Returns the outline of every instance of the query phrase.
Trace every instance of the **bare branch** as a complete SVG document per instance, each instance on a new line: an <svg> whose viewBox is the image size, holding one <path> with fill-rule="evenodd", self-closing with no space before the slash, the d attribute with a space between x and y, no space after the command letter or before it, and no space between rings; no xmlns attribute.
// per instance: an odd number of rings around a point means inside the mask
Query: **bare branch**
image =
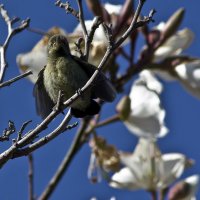
<svg viewBox="0 0 200 200"><path fill-rule="evenodd" d="M59 110L60 110L63 102L63 98L64 96L62 91L59 91L57 102L54 108L54 109Z"/></svg>
<svg viewBox="0 0 200 200"><path fill-rule="evenodd" d="M76 51L80 54L80 58L83 59L84 59L84 55L81 49L81 43L83 42L83 38L81 37L76 41L78 42L75 42L76 49L74 50Z"/></svg>
<svg viewBox="0 0 200 200"><path fill-rule="evenodd" d="M46 35L50 37L52 36L52 35L45 31L37 28L27 27L26 30L30 32L35 33L39 35L46 36Z"/></svg>
<svg viewBox="0 0 200 200"><path fill-rule="evenodd" d="M114 45L114 40L112 30L112 24L109 25L109 26L104 23L103 24L104 31L108 41L108 48L112 48Z"/></svg>
<svg viewBox="0 0 200 200"><path fill-rule="evenodd" d="M0 70L0 84L3 81L5 72L7 65L6 59L5 56L7 48L12 37L16 34L22 31L28 27L30 22L30 19L23 20L19 26L15 28L12 28L12 25L18 21L19 21L19 18L16 18L16 17L12 19L10 18L7 12L4 8L3 4L1 4L0 7L0 12L3 18L7 25L8 29L8 34L6 39L3 45L0 46L0 57L1 61Z"/></svg>
<svg viewBox="0 0 200 200"><path fill-rule="evenodd" d="M28 183L29 189L29 200L33 200L35 199L34 196L34 179L33 181L34 177L33 174L34 173L33 158L32 154L29 154L28 157L29 170L28 175L28 181L29 185Z"/></svg>
<svg viewBox="0 0 200 200"><path fill-rule="evenodd" d="M32 120L31 120L24 122L21 127L19 131L18 130L18 134L17 141L19 141L23 138L22 137L23 132L28 124L32 122Z"/></svg>
<svg viewBox="0 0 200 200"><path fill-rule="evenodd" d="M28 71L23 74L17 76L9 80L2 83L0 83L0 88L7 86L9 86L13 83L19 80L32 74L32 72L30 71Z"/></svg>
<svg viewBox="0 0 200 200"><path fill-rule="evenodd" d="M94 35L94 34L96 30L102 22L102 18L98 16L94 18L92 27L91 28L90 32L88 36L88 42L90 42L91 43L93 39Z"/></svg>
<svg viewBox="0 0 200 200"><path fill-rule="evenodd" d="M75 154L80 150L81 146L79 145L81 138L84 133L84 132L88 125L88 121L91 119L87 118L89 119L84 119L82 124L73 141L70 148L67 152L63 160L59 166L57 170L49 182L45 189L41 195L38 199L39 200L47 200L51 195L55 189L61 179L66 171Z"/></svg>
<svg viewBox="0 0 200 200"><path fill-rule="evenodd" d="M79 10L79 20L82 27L84 39L85 41L85 45L84 58L87 62L88 59L89 53L89 46L87 40L88 42L88 34L85 23L83 10L82 5L82 0L77 0L77 2Z"/></svg>
<svg viewBox="0 0 200 200"><path fill-rule="evenodd" d="M28 148L20 149L17 150L13 153L12 158L14 158L24 156L25 156L31 153L37 149L43 146L48 143L56 137L65 131L74 127L78 124L77 123L74 125L70 126L70 128L66 128L68 127L67 125L71 119L72 117L70 111L68 111L68 112L61 123L60 124L57 128L50 133L44 137L40 139L36 142L35 142L27 147ZM23 137L22 139L24 139Z"/></svg>

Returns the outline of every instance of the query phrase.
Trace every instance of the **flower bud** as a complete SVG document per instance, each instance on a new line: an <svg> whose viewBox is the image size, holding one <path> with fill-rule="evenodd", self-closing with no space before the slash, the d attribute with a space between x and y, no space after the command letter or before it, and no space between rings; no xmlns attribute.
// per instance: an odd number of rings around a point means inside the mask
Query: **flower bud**
<svg viewBox="0 0 200 200"><path fill-rule="evenodd" d="M167 39L174 34L180 25L184 16L185 10L182 8L181 8L177 10L169 19L165 25L163 32L163 39L165 40Z"/></svg>
<svg viewBox="0 0 200 200"><path fill-rule="evenodd" d="M129 97L130 96L124 96L119 102L116 107L116 109L119 114L120 119L124 121L125 120L127 119L130 113L131 109L131 101Z"/></svg>

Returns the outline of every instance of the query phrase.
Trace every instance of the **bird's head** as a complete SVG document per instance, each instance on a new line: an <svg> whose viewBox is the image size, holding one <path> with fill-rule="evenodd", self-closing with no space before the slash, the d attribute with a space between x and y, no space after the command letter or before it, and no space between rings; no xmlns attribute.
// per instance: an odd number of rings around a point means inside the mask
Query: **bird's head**
<svg viewBox="0 0 200 200"><path fill-rule="evenodd" d="M55 35L51 37L48 43L47 50L48 55L57 55L55 56L69 55L70 53L69 45L67 40L65 36L58 34L59 35Z"/></svg>

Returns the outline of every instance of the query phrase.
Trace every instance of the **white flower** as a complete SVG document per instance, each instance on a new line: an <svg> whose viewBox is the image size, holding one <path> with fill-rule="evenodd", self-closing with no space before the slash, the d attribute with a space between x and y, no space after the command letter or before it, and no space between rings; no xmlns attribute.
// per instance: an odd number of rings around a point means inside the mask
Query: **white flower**
<svg viewBox="0 0 200 200"><path fill-rule="evenodd" d="M129 154L121 153L121 161L126 166L118 172L113 175L111 179L110 186L117 188L133 190L139 189L152 190L159 189L163 189L167 187L171 184L178 178L180 177L184 170L186 165L186 157L182 154L176 153L172 153L161 155L161 154L155 142L147 140L143 138L140 138L139 142L133 154Z"/></svg>
<svg viewBox="0 0 200 200"><path fill-rule="evenodd" d="M170 81L173 80L179 80L180 82L187 91L192 95L200 99L200 59L194 59L196 60L186 62L182 62L182 63L177 65L172 69L173 71L174 76L172 77L170 73L167 71L156 70L155 73L159 75L161 77L165 79Z"/></svg>
<svg viewBox="0 0 200 200"><path fill-rule="evenodd" d="M185 29L178 31L173 35L166 40L154 53L154 56L153 61L155 62L159 62L170 56L179 55L184 50L189 47L192 42L194 38L194 35L192 31L186 28ZM159 28L156 29L163 29L158 26ZM162 25L161 27L163 27Z"/></svg>
<svg viewBox="0 0 200 200"><path fill-rule="evenodd" d="M162 137L167 134L168 131L164 124L165 110L161 106L161 102L159 96L162 90L162 86L160 82L148 71L144 70L139 76L138 80L134 82L129 96L131 100L131 111L129 116L124 122L128 129L133 133L141 137L145 137L154 139L158 137Z"/></svg>
<svg viewBox="0 0 200 200"><path fill-rule="evenodd" d="M200 59L192 59L189 61L183 61L179 64L173 66L173 61L171 62L172 66L163 66L163 70L159 69L153 70L153 72L166 80L170 81L179 80L181 83L185 88L189 92L194 96L198 98L200 98ZM188 29L184 29L180 31L179 31L174 35L169 38L164 44L155 51L154 58L153 62L158 62L163 61L163 60L172 56L178 55L192 43L194 36L194 34ZM176 62L176 58L175 57L174 62L175 63ZM181 56L180 54L180 58L181 60ZM161 29L163 28L158 28Z"/></svg>
<svg viewBox="0 0 200 200"><path fill-rule="evenodd" d="M166 80L170 81L179 80L181 83L185 88L189 92L194 96L198 98L200 98L200 59L193 59L195 60L186 61L182 61L181 63L174 66L163 66L163 70L159 69L153 70L153 72ZM169 38L164 44L155 51L154 58L153 62L158 62L163 61L163 60L172 56L178 55L192 43L194 36L193 32L192 32L188 29L184 29L180 31L179 31L174 35ZM163 25L162 25L157 28L160 30L162 30ZM177 62L175 58L174 63ZM180 54L180 58L181 60L181 56Z"/></svg>
<svg viewBox="0 0 200 200"><path fill-rule="evenodd" d="M121 4L117 5L114 5L107 2L107 3L104 4L104 7L109 14L112 15L112 14L119 15L122 8L122 5Z"/></svg>
<svg viewBox="0 0 200 200"><path fill-rule="evenodd" d="M101 24L99 27L99 28L96 29L93 39L95 41L100 41L104 43L107 43L107 41L104 30ZM90 31L93 24L93 20L86 20L85 23L86 28L88 32ZM75 28L73 32L81 34L83 33L82 27L80 23L75 27Z"/></svg>
<svg viewBox="0 0 200 200"><path fill-rule="evenodd" d="M186 63L182 63L182 64L176 66L175 69L176 74L177 72L177 77L183 85L190 93L198 98L200 98L200 60L196 60L191 62Z"/></svg>
<svg viewBox="0 0 200 200"><path fill-rule="evenodd" d="M199 179L200 179L199 175L195 175L191 176L182 181L180 181L177 183L170 189L168 197L169 197L169 200L196 200L196 199L195 195L199 186Z"/></svg>

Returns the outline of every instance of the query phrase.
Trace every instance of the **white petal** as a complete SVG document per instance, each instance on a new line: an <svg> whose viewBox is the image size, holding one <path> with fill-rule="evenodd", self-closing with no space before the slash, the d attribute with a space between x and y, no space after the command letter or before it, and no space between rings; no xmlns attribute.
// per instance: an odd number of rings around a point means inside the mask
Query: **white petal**
<svg viewBox="0 0 200 200"><path fill-rule="evenodd" d="M137 180L132 172L129 168L126 167L122 169L118 172L113 175L111 179L110 186L113 187L117 188L132 189L132 190L135 189L141 188L137 186L139 185L137 184L140 184Z"/></svg>
<svg viewBox="0 0 200 200"><path fill-rule="evenodd" d="M129 94L131 101L131 111L130 115L124 123L131 132L139 136L144 137L154 138L164 136L168 131L164 124L165 111L162 109L160 99L158 94L162 91L162 86L152 74L145 70L144 73L141 73L139 78L133 85L131 89L130 96Z"/></svg>
<svg viewBox="0 0 200 200"><path fill-rule="evenodd" d="M194 200L196 199L195 196L196 193L199 188L199 186L200 176L198 175L194 175L192 176L191 176L185 179L184 182L189 184L190 186L190 192L186 198L183 200Z"/></svg>
<svg viewBox="0 0 200 200"><path fill-rule="evenodd" d="M159 111L160 99L158 95L159 94L160 94L162 90L162 86L161 84L149 71L145 70L144 72L140 73L140 74L139 78L135 81L131 89L129 96L131 100L131 108L134 116L142 117L146 116L150 116L153 115Z"/></svg>
<svg viewBox="0 0 200 200"><path fill-rule="evenodd" d="M177 32L176 34L172 36L160 47L155 51L154 56L154 62L159 62L164 59L170 56L179 54L191 44L193 40L194 36L193 32L190 30L185 28L185 29L182 30Z"/></svg>
<svg viewBox="0 0 200 200"><path fill-rule="evenodd" d="M166 23L165 22L161 22L155 27L153 28L157 30L163 31L164 28Z"/></svg>
<svg viewBox="0 0 200 200"><path fill-rule="evenodd" d="M105 35L104 29L103 28L101 24L99 27L99 28L96 29L93 39L95 41L100 41L104 43L105 44L107 44L107 39ZM86 20L85 22L86 28L88 32L90 31L93 24L93 20ZM82 27L80 23L75 27L75 28L73 32L74 33L82 34L83 30L82 32Z"/></svg>
<svg viewBox="0 0 200 200"><path fill-rule="evenodd" d="M122 8L122 5L114 5L109 3L105 3L104 6L107 12L112 15L113 14L119 15Z"/></svg>
<svg viewBox="0 0 200 200"><path fill-rule="evenodd" d="M195 186L195 187L199 184L200 178L200 176L198 175L195 175L191 176L185 179L185 182L191 185L191 186Z"/></svg>
<svg viewBox="0 0 200 200"><path fill-rule="evenodd" d="M158 116L154 116L144 117L140 118L135 116L131 116L124 122L127 127L129 130L131 132L140 137L145 137L150 139L154 139L158 137L164 137L168 132L168 130L162 122L160 122ZM165 112L164 110L160 112Z"/></svg>
<svg viewBox="0 0 200 200"><path fill-rule="evenodd" d="M159 94L162 92L163 88L162 84L161 84L153 74L153 73L148 70L143 70L139 75L142 80L146 82L147 87L152 90Z"/></svg>
<svg viewBox="0 0 200 200"><path fill-rule="evenodd" d="M175 70L177 73L179 79L183 85L190 93L198 98L200 98L200 60L197 60L195 61L181 64L176 66Z"/></svg>
<svg viewBox="0 0 200 200"><path fill-rule="evenodd" d="M132 87L130 95L131 103L132 116L142 117L146 117L151 116L158 112L159 110L160 100L158 96L155 92L150 90L144 85L134 85L134 87Z"/></svg>
<svg viewBox="0 0 200 200"><path fill-rule="evenodd" d="M160 166L160 183L159 183L162 188L169 186L172 183L178 178L181 176L185 168L186 159L184 155L183 154L175 153L171 153L167 154L164 154L162 157L163 162L163 166Z"/></svg>

